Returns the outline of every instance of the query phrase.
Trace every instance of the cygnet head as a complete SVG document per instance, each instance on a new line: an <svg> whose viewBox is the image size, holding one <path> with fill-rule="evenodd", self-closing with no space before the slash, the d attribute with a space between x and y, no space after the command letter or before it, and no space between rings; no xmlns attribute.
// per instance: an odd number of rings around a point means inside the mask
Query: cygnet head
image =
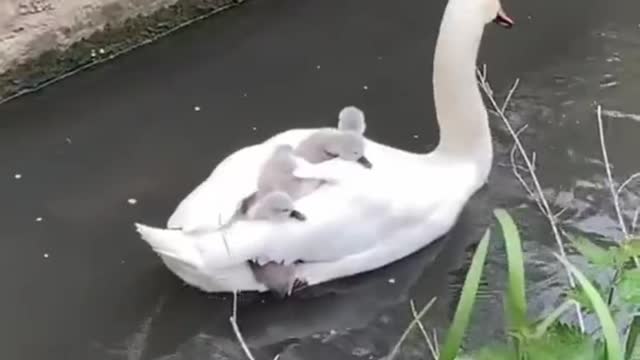
<svg viewBox="0 0 640 360"><path fill-rule="evenodd" d="M291 145L285 144L280 144L275 147L271 157L267 160L262 170L264 172L291 172L295 170L296 164L293 154L294 149Z"/></svg>
<svg viewBox="0 0 640 360"><path fill-rule="evenodd" d="M505 28L510 28L514 26L514 22L503 10L500 0L450 0L450 5L460 6L464 6L466 9L465 13L472 14L481 14L485 23L487 24L493 22Z"/></svg>
<svg viewBox="0 0 640 360"><path fill-rule="evenodd" d="M338 129L342 131L349 131L357 133L363 135L366 129L365 117L363 112L358 108L354 106L347 106L340 111L339 116Z"/></svg>
<svg viewBox="0 0 640 360"><path fill-rule="evenodd" d="M365 117L363 112L358 108L354 106L347 106L340 111L339 116L338 128L339 132L334 137L330 138L325 147L326 155L330 157L339 157L348 161L356 161L367 168L371 168L373 164L364 156L365 148L365 143L363 135L366 129Z"/></svg>
<svg viewBox="0 0 640 360"><path fill-rule="evenodd" d="M294 209L294 205L290 196L284 192L276 191L266 195L255 204L253 208L249 210L248 217L253 220L283 221L285 220L294 219L300 221L306 221L306 216L300 212Z"/></svg>
<svg viewBox="0 0 640 360"><path fill-rule="evenodd" d="M326 143L323 149L328 158L333 158L338 157L347 161L355 161L367 168L373 168L371 163L364 154L365 150L365 144L363 136L355 132L348 132L337 132L330 137L326 139Z"/></svg>

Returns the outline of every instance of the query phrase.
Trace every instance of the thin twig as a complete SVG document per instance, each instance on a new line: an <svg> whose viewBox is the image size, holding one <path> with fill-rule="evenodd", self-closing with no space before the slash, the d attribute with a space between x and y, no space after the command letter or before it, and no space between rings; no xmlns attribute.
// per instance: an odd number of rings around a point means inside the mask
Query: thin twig
<svg viewBox="0 0 640 360"><path fill-rule="evenodd" d="M433 334L434 346L436 350L437 353L440 354L439 343L438 338L437 331L434 327L433 332Z"/></svg>
<svg viewBox="0 0 640 360"><path fill-rule="evenodd" d="M597 116L598 126L601 148L610 190L613 198L614 204L620 227L623 232L625 239L629 239L630 236L625 223L620 206L619 199L620 192L640 173L635 174L631 176L622 184L620 188L616 191L609 160L604 136L602 116L602 109L601 105L597 105ZM640 259L634 255L633 259L637 268L640 268ZM615 275L619 275L617 271Z"/></svg>
<svg viewBox="0 0 640 360"><path fill-rule="evenodd" d="M569 207L565 207L563 208L554 214L554 217L558 220L560 220L560 216L569 209Z"/></svg>
<svg viewBox="0 0 640 360"><path fill-rule="evenodd" d="M616 195L619 197L624 189L634 180L639 177L640 177L640 172L636 172L638 173L633 174L626 179L617 190Z"/></svg>
<svg viewBox="0 0 640 360"><path fill-rule="evenodd" d="M517 148L514 144L510 152L510 159L512 170L515 176L532 199L534 199L544 214L544 210L537 197L533 191L526 182L518 170L523 168L517 165L516 156L516 152ZM529 125L524 125L515 133L515 137L519 137L519 136Z"/></svg>
<svg viewBox="0 0 640 360"><path fill-rule="evenodd" d="M602 116L602 108L599 104L597 107L597 117L599 134L602 154L610 189L612 197L613 197L614 205L620 226L625 238L628 237L628 233L626 225L623 218L619 203L619 201L613 180L608 154L604 137L603 125Z"/></svg>
<svg viewBox="0 0 640 360"><path fill-rule="evenodd" d="M436 300L436 296L428 302L413 320L406 329L388 357L387 356L386 360L392 360L396 355L405 339L413 328L430 308Z"/></svg>
<svg viewBox="0 0 640 360"><path fill-rule="evenodd" d="M512 137L528 169L536 191L538 194L540 203L542 204L543 213L547 218L552 229L553 234L558 246L561 256L566 260L566 254L557 224L557 219L554 218L550 207L542 190L542 188L535 172L535 168L532 162L529 158L522 144L513 128L501 108L497 103L495 99L491 94L490 86L486 77L486 72L482 73L478 70L478 74L481 79L481 86L488 98L492 106L504 123ZM585 328L584 321L579 305L576 305L576 311L579 325L583 333ZM567 271L570 287L576 288L575 280L571 273ZM515 80L514 85L511 89L515 91L515 85L519 84L519 79Z"/></svg>
<svg viewBox="0 0 640 360"><path fill-rule="evenodd" d="M635 234L636 232L636 228L640 214L640 206L638 207L637 207L634 213L631 229L632 233Z"/></svg>
<svg viewBox="0 0 640 360"><path fill-rule="evenodd" d="M239 327L237 323L237 291L233 291L233 306L232 315L229 320L231 324L236 337L240 344L247 357L251 360L255 360L255 359L247 345L240 331Z"/></svg>
<svg viewBox="0 0 640 360"><path fill-rule="evenodd" d="M519 77L514 83L509 92L501 108L501 112L504 113L506 110L510 101L516 90L519 85Z"/></svg>
<svg viewBox="0 0 640 360"><path fill-rule="evenodd" d="M418 319L417 324L423 335L431 353L434 359L438 359L439 357L439 353L437 349L433 344L427 332L422 323L418 318L418 313L416 310L415 304L413 300L411 300L410 303L411 311L414 318L414 319Z"/></svg>
<svg viewBox="0 0 640 360"><path fill-rule="evenodd" d="M536 152L532 152L532 158L531 160L534 171L535 170L537 169L536 163L537 164L536 160L537 158L537 154Z"/></svg>

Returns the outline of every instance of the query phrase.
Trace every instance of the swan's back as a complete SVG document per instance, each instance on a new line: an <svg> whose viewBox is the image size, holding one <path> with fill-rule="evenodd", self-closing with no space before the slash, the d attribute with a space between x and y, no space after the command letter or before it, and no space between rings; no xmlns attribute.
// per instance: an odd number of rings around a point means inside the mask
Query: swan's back
<svg viewBox="0 0 640 360"><path fill-rule="evenodd" d="M210 176L191 192L187 197L182 200L168 220L167 227L175 229L179 228L189 232L201 226L219 226L225 223L235 214L240 200L246 198L256 190L256 182L262 165L270 154L264 151L264 147L259 144L244 148L234 153L221 162L213 171Z"/></svg>
<svg viewBox="0 0 640 360"><path fill-rule="evenodd" d="M216 166L210 175L187 196L180 202L168 220L167 227L174 229L178 228L189 231L202 227L215 227L227 223L236 212L240 201L248 197L257 190L257 180L263 166L278 145L287 144L294 147L318 129L291 129L274 136L261 143L245 147L231 154Z"/></svg>

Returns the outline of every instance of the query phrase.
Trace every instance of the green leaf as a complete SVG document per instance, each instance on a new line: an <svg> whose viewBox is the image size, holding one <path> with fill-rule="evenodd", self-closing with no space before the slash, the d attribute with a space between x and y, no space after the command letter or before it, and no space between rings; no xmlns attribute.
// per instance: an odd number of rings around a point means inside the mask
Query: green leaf
<svg viewBox="0 0 640 360"><path fill-rule="evenodd" d="M607 305L600 295L597 290L581 271L561 256L554 254L558 259L574 276L592 303L596 314L599 320L606 343L607 360L622 360L623 356L621 341L614 321Z"/></svg>
<svg viewBox="0 0 640 360"><path fill-rule="evenodd" d="M520 236L517 228L512 218L507 211L500 209L496 209L494 213L500 224L503 234L508 262L508 278L507 307L512 328L518 329L522 329L526 327L527 306L525 290L525 279L523 255Z"/></svg>
<svg viewBox="0 0 640 360"><path fill-rule="evenodd" d="M584 334L576 327L564 324L557 323L547 329L547 330L541 337L533 339L528 339L526 344L522 348L522 359L533 360L603 360L604 350L602 344L594 340L588 335ZM475 352L471 356L461 357L457 360L518 360L514 350L504 345L492 345L483 348Z"/></svg>
<svg viewBox="0 0 640 360"><path fill-rule="evenodd" d="M515 352L504 345L493 345L484 347L475 352L471 355L465 355L458 358L455 360L512 360L517 358Z"/></svg>
<svg viewBox="0 0 640 360"><path fill-rule="evenodd" d="M488 250L488 245L491 231L487 230L474 254L470 268L465 279L459 303L456 309L451 327L449 329L439 360L451 360L455 359L458 353L466 330L468 325L475 300Z"/></svg>
<svg viewBox="0 0 640 360"><path fill-rule="evenodd" d="M633 305L640 306L640 269L636 269L624 270L621 275L620 280L617 287L617 291L620 297L626 302Z"/></svg>
<svg viewBox="0 0 640 360"><path fill-rule="evenodd" d="M620 263L623 263L634 257L640 257L640 238L636 238L625 241L621 246L620 249Z"/></svg>
<svg viewBox="0 0 640 360"><path fill-rule="evenodd" d="M549 314L541 321L536 324L532 332L530 330L528 338L532 337L539 338L546 334L552 326L557 326L557 321L569 308L573 307L575 303L571 300L567 300Z"/></svg>
<svg viewBox="0 0 640 360"><path fill-rule="evenodd" d="M574 247L590 262L594 265L604 267L611 267L616 265L617 256L616 252L609 249L605 249L595 244L583 236L569 234L568 237Z"/></svg>
<svg viewBox="0 0 640 360"><path fill-rule="evenodd" d="M526 359L531 360L601 360L602 349L600 349L601 345L597 343L589 336L583 333L576 327L564 324L557 323L549 328L543 336L528 342L525 349Z"/></svg>
<svg viewBox="0 0 640 360"><path fill-rule="evenodd" d="M625 360L640 360L640 315L635 315L630 326L626 341L625 352Z"/></svg>
<svg viewBox="0 0 640 360"><path fill-rule="evenodd" d="M595 310L589 298L581 287L575 287L577 288L567 290L567 296L571 299L575 301L580 304L583 309L591 313L593 313Z"/></svg>

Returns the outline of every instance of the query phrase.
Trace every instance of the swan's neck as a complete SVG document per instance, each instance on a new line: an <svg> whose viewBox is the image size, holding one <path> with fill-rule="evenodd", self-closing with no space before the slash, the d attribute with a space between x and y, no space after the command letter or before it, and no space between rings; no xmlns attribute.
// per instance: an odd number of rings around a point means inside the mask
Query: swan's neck
<svg viewBox="0 0 640 360"><path fill-rule="evenodd" d="M442 21L435 51L433 80L435 105L438 124L440 129L440 142L434 153L456 157L476 162L483 177L487 176L492 160L492 145L487 113L476 79L476 61L485 24L474 14L458 10L454 7L448 6Z"/></svg>

